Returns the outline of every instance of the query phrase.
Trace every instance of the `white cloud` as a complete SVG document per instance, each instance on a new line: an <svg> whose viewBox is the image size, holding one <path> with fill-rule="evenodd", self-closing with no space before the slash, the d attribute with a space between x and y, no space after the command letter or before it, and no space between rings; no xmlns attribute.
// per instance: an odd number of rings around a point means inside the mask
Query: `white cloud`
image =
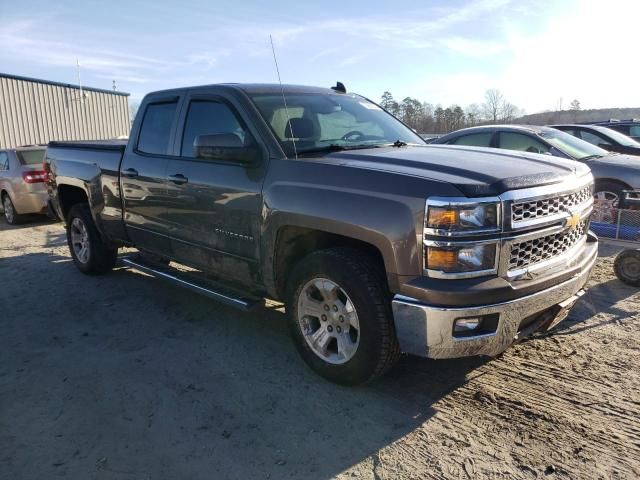
<svg viewBox="0 0 640 480"><path fill-rule="evenodd" d="M575 98L580 100L584 108L640 106L640 94L636 84L640 71L635 58L635 47L637 43L637 22L640 17L640 2L635 0L602 2L589 0L581 2L574 8L562 15L552 17L546 27L534 36L524 37L513 31L508 39L511 59L496 83L514 103L526 107L530 112L554 108L562 96L565 105Z"/></svg>

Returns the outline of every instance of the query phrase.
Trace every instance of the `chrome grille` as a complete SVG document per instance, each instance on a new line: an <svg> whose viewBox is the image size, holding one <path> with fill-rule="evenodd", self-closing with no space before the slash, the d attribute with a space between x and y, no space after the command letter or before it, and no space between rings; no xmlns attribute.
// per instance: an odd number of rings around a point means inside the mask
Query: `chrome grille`
<svg viewBox="0 0 640 480"><path fill-rule="evenodd" d="M592 186L589 185L576 192L548 197L542 199L521 201L512 203L511 210L512 224L551 216L566 211L572 207L587 202L592 196Z"/></svg>
<svg viewBox="0 0 640 480"><path fill-rule="evenodd" d="M582 237L587 233L588 221L582 221L574 229L512 244L510 253L509 270L526 268L565 253L572 247L577 244Z"/></svg>

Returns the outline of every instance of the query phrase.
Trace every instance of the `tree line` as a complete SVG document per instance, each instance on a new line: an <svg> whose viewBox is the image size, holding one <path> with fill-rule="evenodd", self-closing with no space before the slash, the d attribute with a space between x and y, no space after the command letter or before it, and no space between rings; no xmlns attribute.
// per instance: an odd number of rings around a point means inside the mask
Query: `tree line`
<svg viewBox="0 0 640 480"><path fill-rule="evenodd" d="M490 89L486 91L483 104L470 104L464 108L456 104L443 108L441 104L434 105L411 97L407 97L400 101L396 100L389 91L385 91L381 97L380 105L386 110L420 133L435 134L441 134L467 127L486 124L509 123L522 114L522 110L508 101L499 89Z"/></svg>

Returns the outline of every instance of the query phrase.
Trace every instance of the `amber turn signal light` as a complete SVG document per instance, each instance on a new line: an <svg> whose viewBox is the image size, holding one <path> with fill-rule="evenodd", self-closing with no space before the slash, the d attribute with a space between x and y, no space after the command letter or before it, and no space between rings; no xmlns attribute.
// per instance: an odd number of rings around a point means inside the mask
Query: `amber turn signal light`
<svg viewBox="0 0 640 480"><path fill-rule="evenodd" d="M427 250L427 264L429 269L448 271L455 270L458 263L458 253L456 250L452 250L429 247Z"/></svg>

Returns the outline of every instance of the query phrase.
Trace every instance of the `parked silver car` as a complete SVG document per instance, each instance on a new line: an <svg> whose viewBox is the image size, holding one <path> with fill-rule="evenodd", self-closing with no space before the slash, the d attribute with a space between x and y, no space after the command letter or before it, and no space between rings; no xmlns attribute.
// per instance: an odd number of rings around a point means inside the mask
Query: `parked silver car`
<svg viewBox="0 0 640 480"><path fill-rule="evenodd" d="M46 173L43 169L43 163L45 147L21 147L14 149L0 150L0 197L5 219L10 224L16 224L21 220L21 216L28 214L43 214L47 213L48 194L46 188Z"/></svg>
<svg viewBox="0 0 640 480"><path fill-rule="evenodd" d="M640 156L613 153L554 128L525 125L492 125L463 129L448 134L436 140L433 144L488 147L537 153L580 161L589 166L595 179L595 198L598 203L616 207L625 190L640 190Z"/></svg>

